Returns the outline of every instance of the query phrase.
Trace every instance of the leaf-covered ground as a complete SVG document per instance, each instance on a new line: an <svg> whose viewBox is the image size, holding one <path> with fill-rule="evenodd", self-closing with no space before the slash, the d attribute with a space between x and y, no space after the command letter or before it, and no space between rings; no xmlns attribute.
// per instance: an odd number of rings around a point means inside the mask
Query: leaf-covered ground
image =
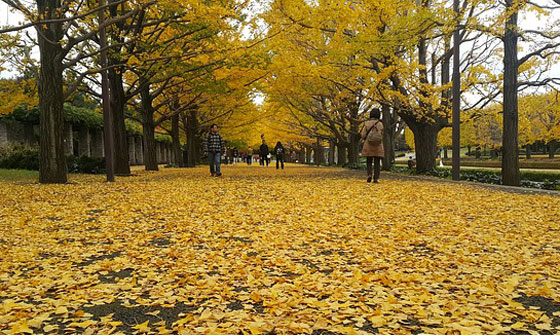
<svg viewBox="0 0 560 335"><path fill-rule="evenodd" d="M97 333L260 334L560 334L560 198L543 195L520 195L471 186L411 180L385 179L379 184L366 184L359 173L335 169L290 166L284 171L254 167L226 167L223 179L210 178L205 168L187 170L171 169L119 179L115 185L104 184L103 177L76 176L69 185L44 186L25 182L0 182L0 333Z"/></svg>

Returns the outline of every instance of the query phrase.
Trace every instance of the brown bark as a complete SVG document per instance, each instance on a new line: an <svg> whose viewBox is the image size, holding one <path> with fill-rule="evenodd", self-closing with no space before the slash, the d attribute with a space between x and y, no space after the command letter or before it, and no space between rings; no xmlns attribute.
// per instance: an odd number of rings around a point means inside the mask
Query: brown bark
<svg viewBox="0 0 560 335"><path fill-rule="evenodd" d="M532 145L528 144L525 146L526 150L526 159L531 159L531 146Z"/></svg>
<svg viewBox="0 0 560 335"><path fill-rule="evenodd" d="M180 137L179 128L179 114L174 114L172 117L172 127L171 134L172 138L173 160L173 165L177 167L184 167L183 157L181 149Z"/></svg>
<svg viewBox="0 0 560 335"><path fill-rule="evenodd" d="M384 128L383 141L384 149L383 170L390 171L393 165L395 158L395 150L394 146L395 132L395 121L389 105L383 104L382 107L382 112L383 116L382 120Z"/></svg>
<svg viewBox="0 0 560 335"><path fill-rule="evenodd" d="M346 144L340 141L337 144L337 165L340 166L344 166L347 162L346 148Z"/></svg>
<svg viewBox="0 0 560 335"><path fill-rule="evenodd" d="M418 173L424 173L433 171L436 167L437 145L437 136L440 129L436 126L432 125L421 124L411 129L414 134L416 157L416 169Z"/></svg>
<svg viewBox="0 0 560 335"><path fill-rule="evenodd" d="M67 168L64 149L63 126L64 128L63 111L64 94L63 89L63 50L59 42L63 36L62 25L58 23L50 23L42 26L37 26L40 55L39 97L40 123L39 178L40 183L67 183ZM39 12L43 18L55 18L59 5L51 1L38 1ZM45 39L55 42L50 42Z"/></svg>
<svg viewBox="0 0 560 335"><path fill-rule="evenodd" d="M517 25L518 15L517 11L512 11L506 23L506 28L503 40L504 46L504 73L503 104L503 140L502 147L503 151L502 164L502 181L504 185L519 186L521 182L519 165L518 140L518 65L519 67L517 46L518 40ZM506 0L507 8L509 11L514 4L514 0Z"/></svg>
<svg viewBox="0 0 560 335"><path fill-rule="evenodd" d="M555 158L556 146L556 142L555 140L551 140L549 143L549 157L550 159L554 159Z"/></svg>
<svg viewBox="0 0 560 335"><path fill-rule="evenodd" d="M335 151L335 143L332 139L330 142L329 140L329 147L328 164L329 166L333 166L335 161L334 159Z"/></svg>
<svg viewBox="0 0 560 335"><path fill-rule="evenodd" d="M188 132L187 136L188 158L189 156L188 163L188 167L194 167L197 161L196 156L196 135L195 137L196 131L195 123L196 115L196 110L192 110L187 116L187 126Z"/></svg>
<svg viewBox="0 0 560 335"><path fill-rule="evenodd" d="M305 163L307 164L311 164L312 150L313 149L309 146L307 146L305 147L306 153L306 159Z"/></svg>
<svg viewBox="0 0 560 335"><path fill-rule="evenodd" d="M114 163L115 174L120 175L130 175L130 163L128 147L128 137L126 132L125 119L125 110L126 100L123 84L123 77L120 69L113 68L108 71L108 75L111 94L110 102L113 119L114 148L115 152ZM119 61L111 57L109 58L110 64Z"/></svg>
<svg viewBox="0 0 560 335"><path fill-rule="evenodd" d="M152 102L152 98L150 92L150 85L145 82L141 82L142 88L140 92L142 109L141 111L142 115L144 154L144 160L145 170L152 171L158 171L158 166L156 148L155 133L154 114Z"/></svg>
<svg viewBox="0 0 560 335"><path fill-rule="evenodd" d="M359 105L353 103L350 108L351 119L350 122L350 129L348 151L348 164L357 164L359 157L359 149L361 138L359 131L358 110Z"/></svg>

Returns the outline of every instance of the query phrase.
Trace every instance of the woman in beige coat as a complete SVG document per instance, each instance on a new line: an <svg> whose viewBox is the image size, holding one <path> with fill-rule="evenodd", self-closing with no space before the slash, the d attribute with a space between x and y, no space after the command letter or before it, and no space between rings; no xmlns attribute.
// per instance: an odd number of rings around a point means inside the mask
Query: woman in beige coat
<svg viewBox="0 0 560 335"><path fill-rule="evenodd" d="M367 181L369 184L372 180L372 166L373 164L373 179L374 183L378 183L381 167L381 161L384 156L384 152L383 141L377 144L373 144L366 139L371 132L378 132L381 136L382 139L384 130L383 124L380 120L381 112L379 109L373 109L370 113L370 117L365 124L361 131L361 138L364 143L361 155L367 158L367 174L368 176Z"/></svg>

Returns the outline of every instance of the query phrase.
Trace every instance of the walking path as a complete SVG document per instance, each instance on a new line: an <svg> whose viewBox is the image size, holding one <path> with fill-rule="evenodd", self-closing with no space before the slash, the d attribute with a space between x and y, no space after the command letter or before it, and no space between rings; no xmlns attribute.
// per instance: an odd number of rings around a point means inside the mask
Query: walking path
<svg viewBox="0 0 560 335"><path fill-rule="evenodd" d="M380 184L366 184L361 171L288 165L286 170L240 166L223 168L224 178L209 178L207 168L171 169L119 179L116 184L104 184L102 176L72 176L70 185L43 185L0 181L0 333L85 333L270 334L554 334L560 330L560 199L546 194L520 194L468 184L386 175Z"/></svg>

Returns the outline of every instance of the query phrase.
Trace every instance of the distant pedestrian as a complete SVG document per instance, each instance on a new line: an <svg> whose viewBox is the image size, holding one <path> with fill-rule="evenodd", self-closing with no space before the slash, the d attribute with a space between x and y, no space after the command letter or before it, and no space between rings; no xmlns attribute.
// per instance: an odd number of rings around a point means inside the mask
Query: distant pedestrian
<svg viewBox="0 0 560 335"><path fill-rule="evenodd" d="M366 157L367 161L367 182L370 183L373 177L374 183L378 183L380 175L381 165L381 161L384 156L383 139L384 128L383 124L380 120L381 112L379 109L373 109L370 113L370 117L362 129L361 133L361 137L364 142L362 153L362 156ZM372 164L374 170L372 174Z"/></svg>
<svg viewBox="0 0 560 335"><path fill-rule="evenodd" d="M278 141L274 149L274 152L276 156L276 169L279 169L280 164L281 165L281 169L284 169L284 158L285 150L283 146L280 141Z"/></svg>
<svg viewBox="0 0 560 335"><path fill-rule="evenodd" d="M250 146L248 149L247 156L247 163L248 165L252 165L253 154L253 150Z"/></svg>
<svg viewBox="0 0 560 335"><path fill-rule="evenodd" d="M270 162L269 157L269 148L264 139L263 138L260 148L259 152L260 156L260 165L263 166L268 166Z"/></svg>
<svg viewBox="0 0 560 335"><path fill-rule="evenodd" d="M413 156L409 156L409 158L407 162L408 168L411 170L413 170L416 164L413 158Z"/></svg>
<svg viewBox="0 0 560 335"><path fill-rule="evenodd" d="M204 142L203 150L206 156L207 154L210 167L211 176L215 176L219 177L222 175L221 170L221 155L225 153L225 144L223 138L218 133L218 124L213 124L210 129L210 132Z"/></svg>

